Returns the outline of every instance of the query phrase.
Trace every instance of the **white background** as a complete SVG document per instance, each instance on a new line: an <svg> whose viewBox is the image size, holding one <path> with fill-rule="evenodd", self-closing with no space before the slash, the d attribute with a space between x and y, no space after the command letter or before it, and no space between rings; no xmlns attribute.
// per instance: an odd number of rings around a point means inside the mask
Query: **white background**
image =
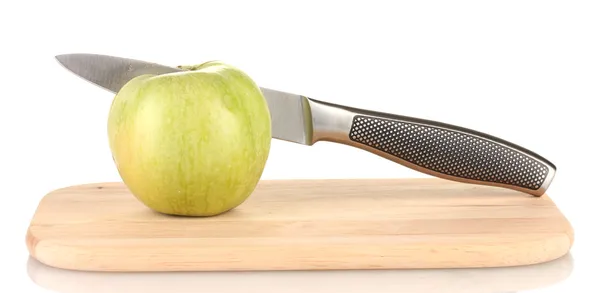
<svg viewBox="0 0 600 293"><path fill-rule="evenodd" d="M0 128L0 161L2 197L0 257L1 286L14 286L29 292L48 292L32 282L27 273L27 252L24 239L29 221L41 197L53 189L75 184L120 180L112 162L107 144L106 123L111 94L84 82L62 68L52 57L57 54L83 52L115 55L174 65L199 63L219 59L243 69L262 86L303 94L318 99L346 105L448 122L493 134L538 152L556 164L558 172L549 193L575 228L576 240L572 253L574 268L568 279L535 292L593 291L599 258L597 237L599 164L597 143L600 82L600 3L595 1L401 1L397 3L378 1L236 1L105 1L5 1L0 3ZM309 178L420 177L424 175L362 151L334 144L322 143L308 147L274 140L264 178ZM463 289L478 286L480 293L487 288L474 277ZM59 276L57 280L50 277L50 283L76 284Z"/></svg>

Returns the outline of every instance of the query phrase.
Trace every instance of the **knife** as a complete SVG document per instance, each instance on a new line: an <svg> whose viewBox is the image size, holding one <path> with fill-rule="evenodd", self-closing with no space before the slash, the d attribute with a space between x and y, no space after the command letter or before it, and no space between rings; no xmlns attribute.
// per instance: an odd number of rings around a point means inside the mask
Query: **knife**
<svg viewBox="0 0 600 293"><path fill-rule="evenodd" d="M545 193L553 179L556 171L555 165L534 152L499 138L477 131L440 122L405 116L373 111L335 104L296 94L260 87L268 104L272 122L272 134L273 138L310 146L319 141L327 141L359 148L423 173L441 178L465 183L492 186L511 189L539 197ZM78 53L55 56L60 64L76 75L115 94L131 79L142 74L168 74L182 71L185 69L138 60L107 55Z"/></svg>

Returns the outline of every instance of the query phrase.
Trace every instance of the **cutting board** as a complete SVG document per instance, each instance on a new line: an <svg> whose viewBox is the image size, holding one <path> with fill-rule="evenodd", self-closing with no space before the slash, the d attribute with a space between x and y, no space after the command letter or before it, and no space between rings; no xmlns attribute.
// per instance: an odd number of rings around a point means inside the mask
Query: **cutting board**
<svg viewBox="0 0 600 293"><path fill-rule="evenodd" d="M162 215L143 206L121 182L87 184L62 188L45 195L36 210L27 232L27 246L32 257L47 265L64 269L100 271L210 271L255 270L312 270L458 268L501 267L533 264L551 261L567 254L573 243L573 231L571 225L547 194L539 197L501 188L460 183L436 178L411 179L262 180L249 199L235 209L218 216L199 218Z"/></svg>

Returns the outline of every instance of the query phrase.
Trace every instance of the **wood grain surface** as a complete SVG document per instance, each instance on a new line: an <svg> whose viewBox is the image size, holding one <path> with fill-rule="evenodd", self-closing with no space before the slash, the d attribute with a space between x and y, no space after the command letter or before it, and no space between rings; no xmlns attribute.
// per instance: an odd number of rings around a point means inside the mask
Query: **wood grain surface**
<svg viewBox="0 0 600 293"><path fill-rule="evenodd" d="M201 218L171 216L155 213L143 205L119 182L87 184L55 190L43 198L34 214L27 232L27 246L32 257L47 265L64 269L99 271L220 271L243 270L311 270L498 267L535 264L556 259L568 253L573 243L572 226L548 196L537 197L501 188L460 183L436 178L408 179L265 180L261 182L249 199L234 210L218 216Z"/></svg>

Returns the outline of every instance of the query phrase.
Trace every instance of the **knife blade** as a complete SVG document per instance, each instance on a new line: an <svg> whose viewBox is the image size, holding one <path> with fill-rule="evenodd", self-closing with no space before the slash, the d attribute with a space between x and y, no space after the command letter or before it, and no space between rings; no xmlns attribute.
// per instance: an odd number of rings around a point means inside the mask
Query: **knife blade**
<svg viewBox="0 0 600 293"><path fill-rule="evenodd" d="M81 54L67 54L55 56L60 64L80 77L100 87L113 93L117 93L128 81L137 76L147 74L154 74L158 75L184 71L183 69L131 59L102 55L79 53ZM271 114L272 124L272 133L274 138L308 145L312 144L310 135L311 131L307 116L308 112L306 98L301 96L260 87L266 100Z"/></svg>
<svg viewBox="0 0 600 293"><path fill-rule="evenodd" d="M308 145L321 141L337 143L358 148L395 162L409 168L432 176L465 183L492 186L511 189L540 197L546 192L554 177L556 170L555 165L540 155L520 146L491 135L474 130L441 122L394 114L378 112L331 103L297 94L260 87L269 108L272 120L272 138ZM117 93L121 87L134 77L144 74L169 74L184 71L182 69L144 61L107 55L80 53L55 56L61 65L76 75L112 93Z"/></svg>

